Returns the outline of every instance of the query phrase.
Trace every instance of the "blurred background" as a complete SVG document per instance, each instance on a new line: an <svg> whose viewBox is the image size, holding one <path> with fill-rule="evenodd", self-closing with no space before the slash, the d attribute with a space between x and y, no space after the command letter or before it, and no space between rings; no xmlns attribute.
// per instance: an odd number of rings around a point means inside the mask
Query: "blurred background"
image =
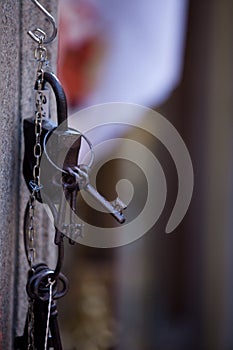
<svg viewBox="0 0 233 350"><path fill-rule="evenodd" d="M229 0L149 0L145 1L101 0L60 0L60 20L58 74L67 94L70 114L84 107L99 103L118 101L140 104L154 109L167 118L177 129L189 149L194 171L194 189L192 201L186 215L181 223L171 235L165 235L165 227L175 201L177 190L177 174L172 160L157 140L152 141L151 147L163 166L167 181L168 191L165 209L155 226L139 240L126 246L112 249L98 249L79 245L67 246L65 273L70 281L70 292L59 304L64 349L101 350L107 349L126 350L228 350L233 349L233 249L232 220L233 196L233 164L232 160L233 120L232 66L233 56L233 2ZM114 170L121 173L116 164Z"/></svg>

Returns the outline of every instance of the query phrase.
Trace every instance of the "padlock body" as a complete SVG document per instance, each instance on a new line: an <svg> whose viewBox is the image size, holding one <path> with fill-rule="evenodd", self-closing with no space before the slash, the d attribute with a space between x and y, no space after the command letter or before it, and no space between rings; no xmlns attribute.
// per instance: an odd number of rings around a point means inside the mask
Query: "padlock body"
<svg viewBox="0 0 233 350"><path fill-rule="evenodd" d="M68 167L75 166L78 162L78 157L80 149L81 137L69 130L61 130L50 120L46 118L42 118L42 132L40 138L40 142L42 149L42 155L43 159L42 166L40 170L40 182L42 187L41 191L36 193L36 199L41 202L43 202L42 197L46 198L54 204L58 204L60 202L61 190L61 180L62 172ZM35 117L24 119L24 141L25 149L23 165L23 172L26 184L30 192L32 192L31 181L33 181L33 169L36 163L36 159L34 155L34 146L36 141L35 130ZM49 157L47 157L44 152L44 142L46 136L46 145L48 145L46 152Z"/></svg>

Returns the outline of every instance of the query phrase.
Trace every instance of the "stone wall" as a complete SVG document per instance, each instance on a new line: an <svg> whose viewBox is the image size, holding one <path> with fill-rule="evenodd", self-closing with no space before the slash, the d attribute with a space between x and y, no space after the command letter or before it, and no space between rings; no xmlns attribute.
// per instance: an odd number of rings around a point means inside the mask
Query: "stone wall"
<svg viewBox="0 0 233 350"><path fill-rule="evenodd" d="M28 30L40 27L50 34L51 27L40 10L29 0L2 0L0 4L0 98L0 217L0 349L5 350L13 348L12 342L16 332L20 335L23 330L27 304L25 286L27 267L23 245L22 224L24 210L28 197L28 193L22 177L22 159L23 153L22 122L23 118L31 116L33 109L33 88L37 64L34 59L35 42L27 34ZM51 244L48 244L47 235L44 234L50 224L44 213L39 209L39 217L43 219L38 232L37 244L41 259L45 259L51 250L49 263L51 263L54 255ZM57 40L52 44L48 46L48 53L51 67L55 70L56 64L56 54ZM41 4L56 17L58 0L41 0Z"/></svg>

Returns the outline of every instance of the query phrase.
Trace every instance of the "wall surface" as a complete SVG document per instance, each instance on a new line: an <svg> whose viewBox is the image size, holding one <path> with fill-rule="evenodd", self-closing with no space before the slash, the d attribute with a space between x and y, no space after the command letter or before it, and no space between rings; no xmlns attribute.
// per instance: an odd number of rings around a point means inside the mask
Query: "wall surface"
<svg viewBox="0 0 233 350"><path fill-rule="evenodd" d="M0 103L0 186L0 349L5 350L13 348L12 342L16 331L20 336L24 326L27 304L25 288L27 267L23 244L22 224L24 210L28 197L28 193L21 172L22 156L24 152L22 134L22 119L31 116L33 112L33 89L37 64L34 59L35 42L27 34L27 30L40 27L50 34L50 27L41 11L29 0L2 0L0 4ZM50 224L45 214L39 208L38 213L39 219L43 219L38 231L37 247L39 252L38 257L44 260L51 250L51 244L48 244L47 234ZM51 67L55 70L57 40L47 48ZM45 0L40 2L56 17L58 0ZM53 249L50 258L48 262L53 262Z"/></svg>
<svg viewBox="0 0 233 350"><path fill-rule="evenodd" d="M0 129L0 299L0 329L1 349L10 349L12 329L13 302L14 280L15 250L16 235L19 219L19 207L18 192L19 178L18 176L19 166L20 132L19 95L20 45L20 24L19 20L20 14L20 3L13 1L2 1L0 8L0 31L1 35L0 46L0 83L1 99L0 118L1 122Z"/></svg>

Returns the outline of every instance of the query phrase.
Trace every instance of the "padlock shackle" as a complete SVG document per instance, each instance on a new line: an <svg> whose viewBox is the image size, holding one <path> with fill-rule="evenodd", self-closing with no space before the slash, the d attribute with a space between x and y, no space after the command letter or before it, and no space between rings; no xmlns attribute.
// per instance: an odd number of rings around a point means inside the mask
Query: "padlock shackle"
<svg viewBox="0 0 233 350"><path fill-rule="evenodd" d="M37 80L35 86L35 90L38 90L38 86L40 81L42 85L42 90L45 89L45 84L48 83L51 87L54 93L56 100L57 109L57 113L58 125L62 125L62 129L64 130L68 130L67 111L67 101L65 93L63 88L60 82L56 76L51 72L44 72L43 75L44 76L40 75Z"/></svg>

